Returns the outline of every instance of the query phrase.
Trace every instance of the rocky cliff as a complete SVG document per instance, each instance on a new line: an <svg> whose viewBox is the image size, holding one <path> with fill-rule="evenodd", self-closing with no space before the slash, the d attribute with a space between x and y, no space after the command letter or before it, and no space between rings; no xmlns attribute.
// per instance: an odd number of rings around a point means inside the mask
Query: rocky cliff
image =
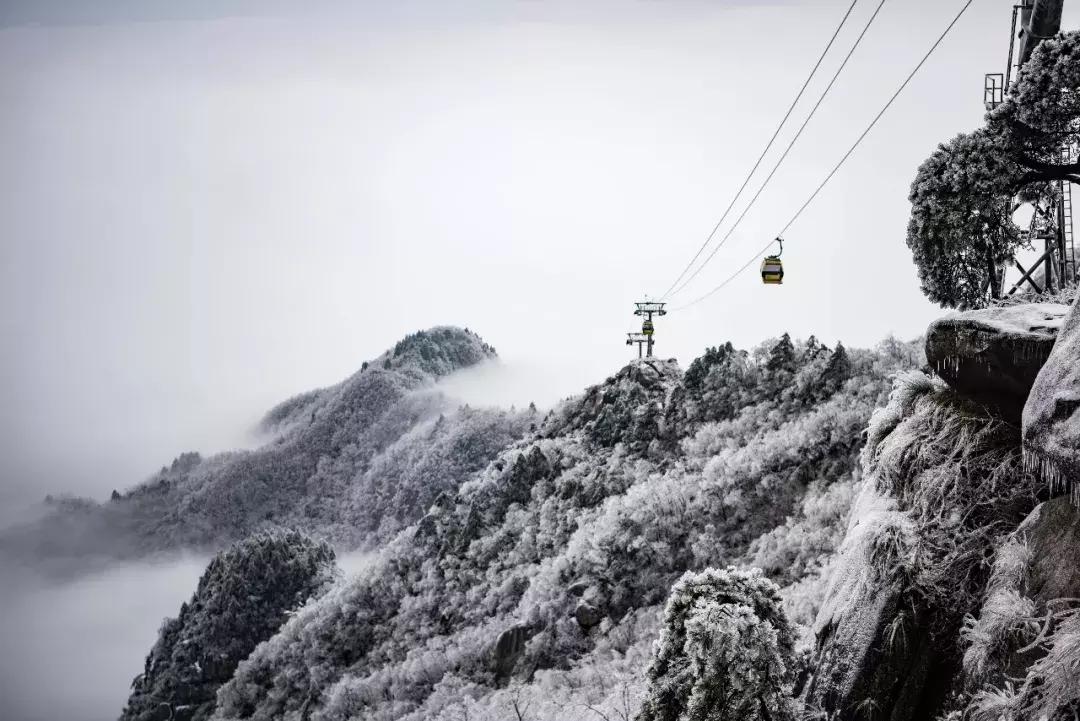
<svg viewBox="0 0 1080 721"><path fill-rule="evenodd" d="M932 324L927 337L927 358L938 374L910 373L900 376L887 406L874 414L863 455L864 480L816 627L815 673L805 698L809 710L837 719L883 718L898 721L918 719L1072 719L1080 710L1080 621L1080 515L1068 496L1080 468L1080 394L1080 316L1075 305L1038 304L960 313Z"/></svg>

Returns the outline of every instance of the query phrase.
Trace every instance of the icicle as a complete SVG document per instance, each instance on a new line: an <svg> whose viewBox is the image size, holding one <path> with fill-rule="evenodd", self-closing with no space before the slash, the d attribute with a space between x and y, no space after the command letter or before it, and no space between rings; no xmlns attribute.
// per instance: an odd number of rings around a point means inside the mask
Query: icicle
<svg viewBox="0 0 1080 721"><path fill-rule="evenodd" d="M1024 469L1028 472L1036 475L1048 484L1051 494L1067 494L1074 505L1080 508L1080 481L1064 471L1060 465L1040 451L1024 447L1022 455Z"/></svg>

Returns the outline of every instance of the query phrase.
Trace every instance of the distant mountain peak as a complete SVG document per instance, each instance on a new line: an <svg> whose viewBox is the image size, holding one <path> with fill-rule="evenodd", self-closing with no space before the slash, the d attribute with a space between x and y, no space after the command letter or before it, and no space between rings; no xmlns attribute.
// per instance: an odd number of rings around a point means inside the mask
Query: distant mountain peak
<svg viewBox="0 0 1080 721"><path fill-rule="evenodd" d="M430 329L409 334L396 343L394 347L378 359L385 368L415 367L432 376L440 377L498 356L495 349L470 329L453 326L437 326Z"/></svg>
<svg viewBox="0 0 1080 721"><path fill-rule="evenodd" d="M379 384L397 387L399 391L416 388L458 371L496 357L496 350L470 329L451 326L437 326L406 335L393 346L371 361L364 362L359 370L350 377L335 385L306 392L283 401L269 411L257 426L260 433L271 435L281 433L297 425L308 426L328 407L340 401L350 405L359 400L370 399L372 386Z"/></svg>

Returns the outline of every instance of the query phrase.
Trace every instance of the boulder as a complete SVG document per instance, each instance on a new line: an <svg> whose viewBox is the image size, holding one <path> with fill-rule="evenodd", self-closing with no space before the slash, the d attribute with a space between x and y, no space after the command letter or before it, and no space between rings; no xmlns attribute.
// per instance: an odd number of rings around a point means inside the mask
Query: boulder
<svg viewBox="0 0 1080 721"><path fill-rule="evenodd" d="M806 692L807 710L837 721L861 721L872 711L875 717L892 721L910 721L925 717L927 699L938 695L927 688L936 685L940 660L931 645L925 618L914 617L903 579L888 569L899 565L899 558L889 559L881 550L892 546L900 555L911 541L912 526L907 514L897 510L895 501L876 492L872 478L865 482L852 510L850 524L814 627L817 643L815 670Z"/></svg>
<svg viewBox="0 0 1080 721"><path fill-rule="evenodd" d="M1080 511L1066 497L1058 497L1037 506L1020 526L1017 532L1031 550L1031 561L1027 570L1026 587L1027 593L1041 609L1049 601L1061 598L1080 598Z"/></svg>
<svg viewBox="0 0 1080 721"><path fill-rule="evenodd" d="M590 603L582 601L578 604L573 612L579 626L583 629L587 630L597 625L603 620L604 616L601 610L596 606Z"/></svg>
<svg viewBox="0 0 1080 721"><path fill-rule="evenodd" d="M587 579L583 579L575 582L566 588L568 595L579 598L583 596L593 585L593 582Z"/></svg>
<svg viewBox="0 0 1080 721"><path fill-rule="evenodd" d="M533 634L533 629L527 625L517 625L503 631L496 640L492 653L493 666L497 677L502 678L509 676L525 648L526 643Z"/></svg>
<svg viewBox="0 0 1080 721"><path fill-rule="evenodd" d="M981 309L955 313L933 322L928 329L925 344L927 360L939 376L960 393L1001 409L1007 417L1019 420L1020 412L1040 370L1050 355L1059 331L1069 310L1068 306L1055 303L1033 303L1022 305Z"/></svg>
<svg viewBox="0 0 1080 721"><path fill-rule="evenodd" d="M1061 481L1071 483L1074 494L1080 493L1080 305L1074 303L1066 321L1062 327L1052 351L1039 372L1025 404L1022 418L1024 451L1028 460L1042 465Z"/></svg>

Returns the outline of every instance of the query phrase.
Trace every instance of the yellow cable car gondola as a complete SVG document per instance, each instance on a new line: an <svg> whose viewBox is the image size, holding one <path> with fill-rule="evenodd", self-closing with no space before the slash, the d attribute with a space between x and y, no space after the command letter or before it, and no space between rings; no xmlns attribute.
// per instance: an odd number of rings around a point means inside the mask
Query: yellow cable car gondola
<svg viewBox="0 0 1080 721"><path fill-rule="evenodd" d="M654 335L654 327L653 323L650 319L646 319L642 325L642 334L646 336L650 336Z"/></svg>
<svg viewBox="0 0 1080 721"><path fill-rule="evenodd" d="M782 284L784 273L782 262L780 257L783 250L783 239L777 236L776 240L780 245L780 251L775 255L770 255L764 258L761 267L761 274L763 283L768 284Z"/></svg>

